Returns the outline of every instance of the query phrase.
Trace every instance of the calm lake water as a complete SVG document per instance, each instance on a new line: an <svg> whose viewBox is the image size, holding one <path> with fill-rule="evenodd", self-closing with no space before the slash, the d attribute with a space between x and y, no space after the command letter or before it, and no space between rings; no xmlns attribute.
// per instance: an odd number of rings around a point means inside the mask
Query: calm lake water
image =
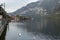
<svg viewBox="0 0 60 40"><path fill-rule="evenodd" d="M1 39L0 40L60 40L60 20L58 19L46 19L42 18L42 19L38 21L39 20L35 21L37 20L31 20L19 22L10 22L8 26L7 25L7 30L5 30L3 35Z"/></svg>

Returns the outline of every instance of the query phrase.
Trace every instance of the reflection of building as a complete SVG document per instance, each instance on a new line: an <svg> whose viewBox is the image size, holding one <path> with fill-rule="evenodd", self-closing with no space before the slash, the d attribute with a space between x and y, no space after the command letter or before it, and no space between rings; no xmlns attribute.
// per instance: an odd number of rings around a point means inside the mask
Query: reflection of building
<svg viewBox="0 0 60 40"><path fill-rule="evenodd" d="M15 17L15 21L19 21L19 18L17 17Z"/></svg>

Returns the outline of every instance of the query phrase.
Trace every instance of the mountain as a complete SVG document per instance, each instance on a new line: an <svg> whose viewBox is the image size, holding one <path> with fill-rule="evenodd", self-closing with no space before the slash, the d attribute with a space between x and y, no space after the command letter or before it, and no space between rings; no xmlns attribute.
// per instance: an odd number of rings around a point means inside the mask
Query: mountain
<svg viewBox="0 0 60 40"><path fill-rule="evenodd" d="M12 13L15 14L25 14L25 13L36 9L40 9L38 8L37 7L39 3L39 6L41 2L39 1L35 2L33 2L29 4L24 7L22 7L22 8L17 10L14 12Z"/></svg>
<svg viewBox="0 0 60 40"><path fill-rule="evenodd" d="M60 6L59 0L44 0L42 1L33 2L19 9L12 13L12 15L18 15L16 14L29 16L39 15L43 15L52 14L56 7L57 8L59 4Z"/></svg>

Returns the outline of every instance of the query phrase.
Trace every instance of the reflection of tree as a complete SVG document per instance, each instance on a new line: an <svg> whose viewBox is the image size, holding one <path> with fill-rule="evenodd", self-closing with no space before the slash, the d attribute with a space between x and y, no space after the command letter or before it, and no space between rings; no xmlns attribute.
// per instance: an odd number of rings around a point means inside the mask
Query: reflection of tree
<svg viewBox="0 0 60 40"><path fill-rule="evenodd" d="M6 26L0 38L0 40L5 40L6 33L7 29L7 28Z"/></svg>
<svg viewBox="0 0 60 40"><path fill-rule="evenodd" d="M45 34L55 36L53 35L58 36L60 36L60 19L49 19L45 18L47 19L42 19L38 22L36 21L32 21L28 22L26 28L28 32L33 32L31 33L37 34L44 33Z"/></svg>
<svg viewBox="0 0 60 40"><path fill-rule="evenodd" d="M54 8L54 13L59 12L60 10L60 4L56 5L55 10Z"/></svg>
<svg viewBox="0 0 60 40"><path fill-rule="evenodd" d="M30 32L34 33L35 34L39 34L41 31L40 26L41 28L40 21L39 22L35 21L29 21L27 24L27 31ZM42 27L42 29L43 29L43 28Z"/></svg>

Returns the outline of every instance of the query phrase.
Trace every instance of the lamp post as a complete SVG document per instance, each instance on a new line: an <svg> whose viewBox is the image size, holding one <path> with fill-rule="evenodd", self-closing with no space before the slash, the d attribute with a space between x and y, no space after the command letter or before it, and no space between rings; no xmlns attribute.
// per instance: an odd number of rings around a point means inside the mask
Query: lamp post
<svg viewBox="0 0 60 40"><path fill-rule="evenodd" d="M4 11L5 9L5 2L4 4Z"/></svg>

